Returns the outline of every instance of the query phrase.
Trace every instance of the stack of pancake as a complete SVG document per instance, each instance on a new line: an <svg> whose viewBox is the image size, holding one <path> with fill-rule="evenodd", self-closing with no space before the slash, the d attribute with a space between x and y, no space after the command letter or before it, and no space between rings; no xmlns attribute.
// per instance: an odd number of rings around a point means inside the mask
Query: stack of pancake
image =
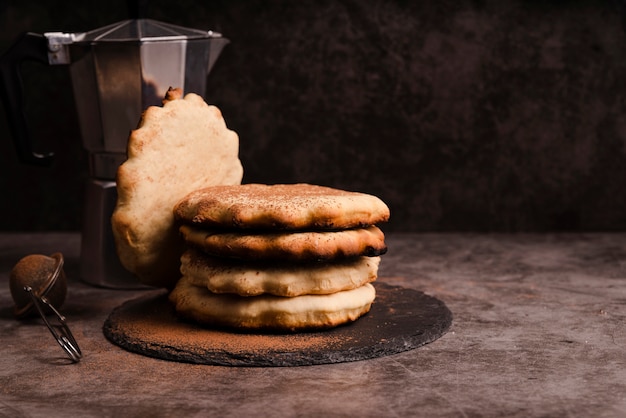
<svg viewBox="0 0 626 418"><path fill-rule="evenodd" d="M375 290L371 283L376 279L381 255L387 251L383 233L376 225L389 219L389 208L378 198L371 195L306 184L290 184L274 185L247 184L227 186L213 186L192 192L175 205L174 214L188 248L181 258L181 277L169 296L180 316L203 324L247 330L299 331L328 328L353 321L368 312L375 297Z"/></svg>

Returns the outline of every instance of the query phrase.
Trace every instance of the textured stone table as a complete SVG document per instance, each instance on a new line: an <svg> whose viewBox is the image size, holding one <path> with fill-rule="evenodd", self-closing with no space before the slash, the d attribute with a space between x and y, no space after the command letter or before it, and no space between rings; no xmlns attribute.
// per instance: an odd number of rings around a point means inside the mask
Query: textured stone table
<svg viewBox="0 0 626 418"><path fill-rule="evenodd" d="M455 316L447 335L423 347L399 354L363 361L303 367L229 367L186 364L155 359L127 352L107 341L102 332L103 323L113 308L146 292L97 289L77 280L80 237L76 234L0 234L0 417L79 416L83 417L256 416L341 416L386 417L407 416L505 416L514 417L543 416L624 417L626 408L626 234L542 235L402 234L388 235L389 252L382 261L379 281L420 290L445 302ZM70 364L41 321L16 321L12 316L12 301L8 288L8 272L21 257L30 253L49 253L61 251L66 255L66 272L70 277L68 298L62 309L85 355L79 364Z"/></svg>

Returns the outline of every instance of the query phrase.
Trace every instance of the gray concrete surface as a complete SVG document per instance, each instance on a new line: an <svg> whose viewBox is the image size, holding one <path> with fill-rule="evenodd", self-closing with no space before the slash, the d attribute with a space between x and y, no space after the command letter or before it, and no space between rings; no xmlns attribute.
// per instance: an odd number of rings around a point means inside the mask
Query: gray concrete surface
<svg viewBox="0 0 626 418"><path fill-rule="evenodd" d="M371 360L318 366L258 368L193 365L155 359L128 352L106 341L101 329L111 310L125 301L143 295L143 291L96 289L77 280L80 236L72 233L46 234L0 233L0 417L80 416L225 417L255 416L468 417L496 416L519 417L626 417L626 234L498 235L446 234L389 234L389 253L383 257L379 281L416 289L443 300L455 316L449 332L437 341L412 351ZM68 298L62 309L85 355L79 364L70 364L45 327L37 320L17 321L11 316L12 301L8 288L8 272L21 257L30 253L51 253L58 250L66 255L66 272L70 278Z"/></svg>

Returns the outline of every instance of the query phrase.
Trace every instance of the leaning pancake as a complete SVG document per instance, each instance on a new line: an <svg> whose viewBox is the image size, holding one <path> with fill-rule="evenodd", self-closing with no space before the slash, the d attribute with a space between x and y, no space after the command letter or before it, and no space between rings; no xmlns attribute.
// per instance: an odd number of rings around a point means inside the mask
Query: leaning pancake
<svg viewBox="0 0 626 418"><path fill-rule="evenodd" d="M196 250L190 249L181 256L181 272L192 285L206 288L213 293L230 293L242 296L257 296L265 293L279 296L292 297L310 294L328 294L356 288L376 280L380 257L358 257L331 263L278 263L270 262L242 263L241 261L208 256Z"/></svg>
<svg viewBox="0 0 626 418"><path fill-rule="evenodd" d="M172 211L174 204L187 194L202 187L219 184L239 184L242 178L243 169L238 156L239 139L237 134L228 128L219 109L209 105L197 94L188 94L181 99L181 90L171 89L162 107L152 105L143 114L138 128L132 131L128 143L128 158L119 168L117 174L117 204L112 217L112 227L119 259L125 268L136 275L142 283L158 287L172 288L179 277L179 261L184 248Z"/></svg>
<svg viewBox="0 0 626 418"><path fill-rule="evenodd" d="M384 234L376 225L371 227L334 231L315 231L248 233L240 231L208 231L187 225L182 225L180 229L182 236L187 243L202 249L205 253L217 256L239 258L249 260L268 260L311 261L328 260L361 256L376 256L384 254L387 249L384 238Z"/></svg>
<svg viewBox="0 0 626 418"><path fill-rule="evenodd" d="M314 229L344 229L368 226L387 221L389 217L389 210L385 203L377 197L367 194L347 191L321 186L306 184L280 184L274 185L252 184L233 186L214 186L194 191L177 203L174 210L176 218L182 222L210 228L275 229L303 230Z"/></svg>
<svg viewBox="0 0 626 418"><path fill-rule="evenodd" d="M328 295L307 295L295 297L284 297L268 295L245 297L227 294L214 294L205 288L193 285L188 278L183 277L170 294L170 300L174 303L177 313L187 319L212 326L232 327L242 330L264 330L297 331L334 327L357 319L368 312L375 297L375 288L369 283L355 289L338 292Z"/></svg>

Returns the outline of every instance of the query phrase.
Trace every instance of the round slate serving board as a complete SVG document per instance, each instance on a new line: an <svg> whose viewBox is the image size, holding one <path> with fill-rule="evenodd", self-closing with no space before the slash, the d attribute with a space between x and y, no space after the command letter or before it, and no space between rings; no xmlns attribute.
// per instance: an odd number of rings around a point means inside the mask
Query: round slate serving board
<svg viewBox="0 0 626 418"><path fill-rule="evenodd" d="M317 332L286 334L265 334L239 333L227 330L205 328L179 319L163 291L155 292L127 302L113 310L103 326L104 335L113 343L129 351L161 359L199 364L234 366L300 366L357 361L394 354L414 349L437 339L447 332L452 322L452 314L443 302L416 290L393 286L379 282L375 284L377 295L370 312L353 323L328 330Z"/></svg>

